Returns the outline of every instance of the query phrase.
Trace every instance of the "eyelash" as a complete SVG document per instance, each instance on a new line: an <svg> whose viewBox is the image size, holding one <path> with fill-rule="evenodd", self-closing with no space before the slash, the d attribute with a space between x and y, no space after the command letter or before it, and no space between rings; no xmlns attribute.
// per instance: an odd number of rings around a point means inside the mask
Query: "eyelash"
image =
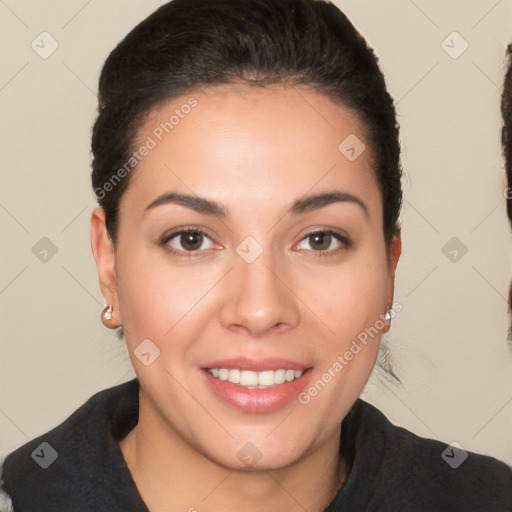
<svg viewBox="0 0 512 512"><path fill-rule="evenodd" d="M352 244L346 236L334 230L325 228L307 233L300 241L301 242L314 235L319 234L330 235L343 245L337 249L323 250L319 251L309 250L310 252L314 253L315 257L332 257L337 255L341 251L351 248ZM194 251L177 250L167 245L172 239L180 235L191 233L195 234L199 234L211 240L211 237L204 231L198 228L191 228L183 228L163 236L159 243L159 245L164 247L170 253L179 257L192 258L201 251L198 250Z"/></svg>

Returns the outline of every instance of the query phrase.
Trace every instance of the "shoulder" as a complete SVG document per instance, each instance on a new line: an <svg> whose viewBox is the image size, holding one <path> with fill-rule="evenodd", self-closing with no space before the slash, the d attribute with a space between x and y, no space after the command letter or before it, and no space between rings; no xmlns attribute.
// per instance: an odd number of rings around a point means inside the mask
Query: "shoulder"
<svg viewBox="0 0 512 512"><path fill-rule="evenodd" d="M404 500L417 504L423 504L423 508L411 508L411 510L478 510L499 511L512 510L512 469L504 463L492 457L464 450L458 443L445 443L437 440L422 437L402 427L393 424L377 408L361 399L357 403L357 412L365 421L368 427L379 433L378 438L383 445L382 456L382 463L379 470L383 498L389 501L392 495L401 495L402 510Z"/></svg>
<svg viewBox="0 0 512 512"><path fill-rule="evenodd" d="M11 501L17 508L19 503L34 503L37 496L48 494L58 494L64 496L75 487L92 486L95 472L102 469L102 456L111 450L117 434L121 434L124 426L120 419L124 415L131 419L136 417L138 405L137 395L138 381L134 380L97 392L92 396L61 423L54 428L22 445L4 457L1 468L2 474L0 489L4 494L4 501ZM26 490L30 490L32 496L28 496ZM109 431L113 435L104 435Z"/></svg>

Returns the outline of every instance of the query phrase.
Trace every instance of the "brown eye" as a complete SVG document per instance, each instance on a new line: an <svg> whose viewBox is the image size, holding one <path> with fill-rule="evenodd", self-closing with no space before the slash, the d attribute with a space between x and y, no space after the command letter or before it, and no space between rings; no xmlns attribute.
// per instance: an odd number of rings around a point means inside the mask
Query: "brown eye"
<svg viewBox="0 0 512 512"><path fill-rule="evenodd" d="M197 252L201 250L209 249L213 247L213 243L208 235L202 231L197 229L182 229L166 236L161 240L161 244L167 247L171 252L178 253L190 253Z"/></svg>
<svg viewBox="0 0 512 512"><path fill-rule="evenodd" d="M351 244L348 238L340 233L330 230L323 230L310 233L303 238L300 245L304 244L306 241L310 248L306 247L298 247L308 250L312 252L316 252L318 256L335 254L344 249L346 249L351 246Z"/></svg>
<svg viewBox="0 0 512 512"><path fill-rule="evenodd" d="M190 232L188 233L182 233L179 238L179 242L184 249L188 251L192 251L197 250L201 247L203 239L203 235L199 233L195 232Z"/></svg>
<svg viewBox="0 0 512 512"><path fill-rule="evenodd" d="M310 235L309 236L309 241L311 245L314 249L321 250L328 250L331 244L332 239L332 235L325 233L315 233Z"/></svg>

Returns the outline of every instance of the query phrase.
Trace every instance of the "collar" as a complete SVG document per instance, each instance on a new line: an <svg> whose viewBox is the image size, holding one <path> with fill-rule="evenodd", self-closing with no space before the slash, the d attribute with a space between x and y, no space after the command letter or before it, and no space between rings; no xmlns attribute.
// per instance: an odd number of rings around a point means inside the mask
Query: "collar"
<svg viewBox="0 0 512 512"><path fill-rule="evenodd" d="M59 510L86 512L106 511L111 512L149 512L138 492L125 461L118 443L138 422L139 396L139 383L137 378L127 382L98 392L57 427L22 446L9 455L4 462L4 477L3 486L17 509L29 512L52 512ZM342 435L340 441L340 454L351 464L351 471L342 488L326 510L330 512L341 510L336 504L353 505L352 497L358 496L358 500L369 500L368 485L372 480L378 482L382 465L368 467L363 457L364 453L371 453L374 461L383 459L386 444L382 432L382 421L390 423L376 408L358 398L342 423ZM365 510L365 503L357 501L357 508Z"/></svg>

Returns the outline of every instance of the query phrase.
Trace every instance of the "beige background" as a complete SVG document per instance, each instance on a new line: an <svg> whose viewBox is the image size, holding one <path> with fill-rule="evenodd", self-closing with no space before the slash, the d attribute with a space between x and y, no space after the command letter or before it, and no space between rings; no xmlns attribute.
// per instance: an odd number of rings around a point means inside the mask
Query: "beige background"
<svg viewBox="0 0 512 512"><path fill-rule="evenodd" d="M499 141L499 103L506 43L512 39L512 0L424 0L336 1L376 49L398 109L402 129L405 201L403 212L403 254L399 264L395 299L404 305L387 336L403 386L392 385L376 370L362 397L379 407L392 421L423 436L461 444L465 449L490 454L512 465L512 355L507 342L508 317L506 299L511 270L511 237L505 210L505 181ZM103 304L89 242L89 215L95 203L90 184L89 136L96 109L95 91L100 67L111 49L134 26L162 2L105 0L0 0L2 58L0 66L1 150L0 223L2 245L0 280L0 413L1 451L6 452L57 425L95 392L134 377L123 344L101 325L98 317ZM57 247L57 253L43 263L31 250L45 236ZM46 31L58 42L58 49L44 60L31 46L32 40L49 51L51 40L41 32ZM442 249L455 236L457 245ZM460 56L465 40L470 45Z"/></svg>

